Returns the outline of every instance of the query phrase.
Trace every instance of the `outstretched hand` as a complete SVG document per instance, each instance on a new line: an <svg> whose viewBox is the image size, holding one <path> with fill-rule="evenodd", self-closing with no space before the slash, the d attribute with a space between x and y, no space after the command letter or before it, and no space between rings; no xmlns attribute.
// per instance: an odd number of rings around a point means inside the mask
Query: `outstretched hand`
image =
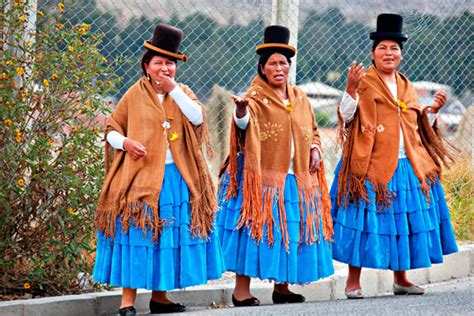
<svg viewBox="0 0 474 316"><path fill-rule="evenodd" d="M439 90L434 96L434 101L431 107L431 111L432 113L436 113L446 104L447 98L447 94L445 91Z"/></svg>
<svg viewBox="0 0 474 316"><path fill-rule="evenodd" d="M364 67L362 63L359 63L359 65L356 65L356 61L353 61L351 65L348 70L346 88L346 92L354 99L356 99L356 94L361 82L365 76L365 71Z"/></svg>
<svg viewBox="0 0 474 316"><path fill-rule="evenodd" d="M232 99L236 106L236 114L238 118L240 118L246 115L247 111L248 101L248 99L239 97L234 95L231 95L231 99Z"/></svg>

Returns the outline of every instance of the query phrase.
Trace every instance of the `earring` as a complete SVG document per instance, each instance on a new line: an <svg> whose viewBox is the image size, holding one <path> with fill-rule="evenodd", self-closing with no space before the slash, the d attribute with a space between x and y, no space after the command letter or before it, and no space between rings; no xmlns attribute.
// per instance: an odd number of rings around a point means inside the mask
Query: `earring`
<svg viewBox="0 0 474 316"><path fill-rule="evenodd" d="M150 78L150 76L147 72L147 77L148 81L152 80Z"/></svg>

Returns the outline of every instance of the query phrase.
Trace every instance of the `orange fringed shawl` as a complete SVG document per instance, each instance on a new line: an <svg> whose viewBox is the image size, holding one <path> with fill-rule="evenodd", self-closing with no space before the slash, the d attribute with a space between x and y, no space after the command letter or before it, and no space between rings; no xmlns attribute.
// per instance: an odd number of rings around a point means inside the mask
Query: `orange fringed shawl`
<svg viewBox="0 0 474 316"><path fill-rule="evenodd" d="M194 236L207 238L213 227L215 213L217 206L214 187L202 151L202 144L205 143L209 153L210 149L205 116L203 124L198 127L193 126L185 117L173 99L167 94L161 103L150 83L143 77L127 91L108 120L106 132L114 130L143 144L147 150L147 155L136 161L122 151L114 151L106 141L106 174L96 213L96 221L99 229L107 236L115 236L116 220L119 215L124 230L128 230L132 217L135 225L143 230L147 227L152 231L154 241L159 236L163 222L159 217L158 202L164 173L167 139L176 165L191 192L191 230ZM191 99L200 104L196 97L186 85L179 85ZM171 122L171 128L166 132L161 124L167 119ZM152 216L143 208L145 203ZM169 140L169 135L174 133L175 137ZM206 110L201 105L204 115Z"/></svg>
<svg viewBox="0 0 474 316"><path fill-rule="evenodd" d="M310 103L304 93L298 88L288 84L287 88L290 104L286 106L269 85L257 75L245 96L249 101L250 120L246 131L241 131L235 124L231 124L231 138L228 170L230 174L230 181L226 198L234 197L237 193L237 153L242 150L244 154L243 181L242 191L243 197L243 203L238 228L245 226L250 228L252 238L259 242L263 238L264 225L266 225L269 244L273 244L273 225L275 220L272 213L273 200L277 197L280 219L279 225L283 236L283 241L287 250L289 245L284 202L284 186L290 163L291 134L293 137L295 150L294 157L294 171L299 191L300 203L300 214L302 219L306 214L306 228L301 223L300 232L300 244L304 240L308 245L316 241L316 236L320 226L320 217L323 221L323 234L325 239L330 240L333 234L332 219L330 213L330 200L324 173L324 163L316 174L309 174L310 152L312 143L320 146L319 135Z"/></svg>
<svg viewBox="0 0 474 316"><path fill-rule="evenodd" d="M452 159L443 144L440 132L435 125L434 129L430 125L426 115L419 105L416 92L411 82L402 74L396 73L398 100L395 100L374 66L370 66L364 79L361 83L358 92L360 100L353 120L344 127L340 117L340 138L343 144L343 160L339 174L337 204L346 203L350 200L357 201L362 199L368 202L368 198L365 183L367 178L374 187L376 192L378 204L386 206L390 204L393 197L387 186L395 171L398 163L398 154L400 138L400 125L402 129L407 156L418 178L421 182L421 188L428 198L430 183L440 175L442 161L445 164Z"/></svg>

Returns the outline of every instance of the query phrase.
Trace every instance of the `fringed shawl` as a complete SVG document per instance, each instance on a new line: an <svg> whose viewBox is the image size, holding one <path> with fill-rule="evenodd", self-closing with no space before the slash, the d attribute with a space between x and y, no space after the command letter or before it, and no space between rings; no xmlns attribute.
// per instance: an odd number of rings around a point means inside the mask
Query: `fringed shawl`
<svg viewBox="0 0 474 316"><path fill-rule="evenodd" d="M301 224L300 231L300 243L304 241L308 244L315 242L320 225L320 217L322 217L324 238L330 241L333 231L330 210L330 200L324 173L324 163L316 174L309 174L310 152L312 143L320 146L319 135L310 103L304 93L298 88L287 84L290 105L285 105L275 92L264 80L257 76L245 96L249 101L250 120L246 132L242 131L232 123L228 171L231 175L226 198L234 197L237 193L237 153L243 150L244 156L242 195L243 203L237 229L243 226L250 228L252 238L258 242L263 238L265 224L269 244L274 244L273 227L275 220L272 213L272 207L276 197L279 213L279 224L283 237L283 242L288 250L289 243L284 202L284 186L291 160L291 135L293 135L294 147L294 171L299 192ZM303 226L303 218L306 218L306 227Z"/></svg>
<svg viewBox="0 0 474 316"><path fill-rule="evenodd" d="M364 79L361 83L358 92L360 98L354 119L344 127L340 117L340 137L343 141L343 160L339 175L337 204L346 203L350 200L357 202L362 199L368 202L368 198L365 184L367 179L375 188L378 206L389 206L394 195L386 188L397 167L400 136L400 126L402 130L407 156L418 178L421 182L421 187L425 195L429 198L430 183L440 175L441 167L441 161L445 164L452 159L444 146L438 129L431 127L426 115L426 109L422 110L419 104L416 92L411 82L402 74L396 73L398 101L394 99L390 91L374 66L370 66Z"/></svg>
<svg viewBox="0 0 474 316"><path fill-rule="evenodd" d="M114 151L106 141L106 174L96 213L96 221L99 229L107 236L114 236L116 228L116 219L120 216L123 230L127 231L132 219L137 227L145 231L146 226L152 231L154 241L158 238L164 223L159 217L158 202L164 174L167 139L176 165L191 193L190 203L192 211L191 230L194 236L207 238L209 233L213 228L214 216L217 205L215 198L215 190L202 151L202 143L206 144L208 151L210 150L206 121L205 110L202 106L204 123L198 127L192 125L169 95L165 95L163 102L159 100L150 83L143 77L127 91L107 121L106 135L109 131L114 130L144 145L147 150L146 156L134 161L125 151ZM196 97L186 85L179 85L191 99L200 104ZM165 120L171 121L171 127L165 131L162 125Z"/></svg>

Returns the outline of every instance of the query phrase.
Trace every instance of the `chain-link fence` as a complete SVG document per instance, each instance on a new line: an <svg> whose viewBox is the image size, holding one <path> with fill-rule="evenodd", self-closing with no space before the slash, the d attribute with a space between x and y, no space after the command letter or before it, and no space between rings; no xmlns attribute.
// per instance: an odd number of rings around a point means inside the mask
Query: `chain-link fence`
<svg viewBox="0 0 474 316"><path fill-rule="evenodd" d="M118 99L140 75L139 60L144 52L143 41L151 38L155 24L164 22L182 29L186 35L180 49L190 57L189 62L178 64L177 81L187 84L208 107L209 125L217 155L212 167L215 172L227 153L228 129L233 105L228 95L244 93L257 72L255 46L263 41L263 28L271 23L284 24L292 30L291 43L299 49L294 61L292 78L310 97L320 127L330 179L339 155L335 148L337 123L336 108L344 89L347 68L354 59L368 67L371 62L369 33L374 30L377 15L384 12L401 13L405 18L404 31L410 37L404 48L404 59L400 69L415 83L422 104L431 105L435 91L442 89L448 92L449 100L439 116L445 132L466 154L472 157L474 132L472 123L473 111L472 83L473 37L473 5L471 1L460 0L440 1L343 0L337 1L307 0L221 0L161 0L81 0L70 3L65 1L65 15L74 22L84 22L92 25L92 31L105 33L105 40L101 50L110 62L115 63L116 71L123 79L114 97ZM46 12L56 7L59 1L38 1L38 8Z"/></svg>

